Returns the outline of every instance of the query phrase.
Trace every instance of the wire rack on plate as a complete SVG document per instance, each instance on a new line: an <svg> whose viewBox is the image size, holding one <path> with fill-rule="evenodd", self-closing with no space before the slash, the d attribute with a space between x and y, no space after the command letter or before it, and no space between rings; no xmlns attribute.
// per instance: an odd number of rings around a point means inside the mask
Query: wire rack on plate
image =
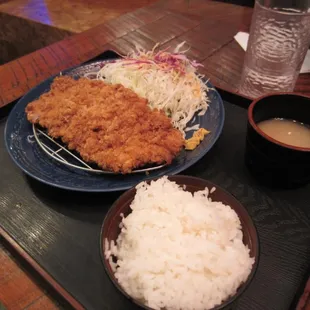
<svg viewBox="0 0 310 310"><path fill-rule="evenodd" d="M82 170L93 173L100 174L119 174L114 172L106 170L102 170L94 165L86 163L77 153L68 150L66 146L60 141L57 141L48 135L44 129L40 128L33 124L33 133L36 141L41 148L47 155L51 157L55 160L63 164L76 169ZM131 172L133 173L144 173L159 169L167 165L165 164L162 165L147 167L140 169L136 169Z"/></svg>

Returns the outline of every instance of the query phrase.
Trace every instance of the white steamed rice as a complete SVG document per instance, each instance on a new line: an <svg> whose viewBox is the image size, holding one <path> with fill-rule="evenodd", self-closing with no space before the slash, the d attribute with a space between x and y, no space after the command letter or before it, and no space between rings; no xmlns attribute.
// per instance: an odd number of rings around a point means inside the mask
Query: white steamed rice
<svg viewBox="0 0 310 310"><path fill-rule="evenodd" d="M250 257L248 247L243 244L240 220L234 210L220 202L215 202L208 198L208 189L191 194L175 183L164 177L148 185L144 182L138 185L136 195L131 205L132 212L126 217L122 219L121 232L117 239L116 244L105 242L105 255L113 266L118 282L129 295L154 309L181 310L206 310L220 304L230 296L235 294L237 289L248 277L255 259ZM117 258L117 264L112 264L112 256Z"/></svg>

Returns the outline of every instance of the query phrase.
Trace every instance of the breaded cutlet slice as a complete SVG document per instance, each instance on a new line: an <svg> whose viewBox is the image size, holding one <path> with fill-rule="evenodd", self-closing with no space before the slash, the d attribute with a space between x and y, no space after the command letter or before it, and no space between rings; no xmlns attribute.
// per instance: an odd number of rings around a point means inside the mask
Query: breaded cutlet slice
<svg viewBox="0 0 310 310"><path fill-rule="evenodd" d="M70 77L64 76L55 78L50 91L44 94L38 99L30 103L26 108L27 117L30 122L40 125L48 130L48 134L54 138L61 138L63 142L67 144L69 149L78 151L81 156L85 161L95 163L104 169L122 173L129 173L134 169L149 164L155 164L170 163L182 149L184 142L181 132L173 127L169 118L162 111L151 110L146 101L131 90L119 85L110 85L101 81L82 78L76 81Z"/></svg>

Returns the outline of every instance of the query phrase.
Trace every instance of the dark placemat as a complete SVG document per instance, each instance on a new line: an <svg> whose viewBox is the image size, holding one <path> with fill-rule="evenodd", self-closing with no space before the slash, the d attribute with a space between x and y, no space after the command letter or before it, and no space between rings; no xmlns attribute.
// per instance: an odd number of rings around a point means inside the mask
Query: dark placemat
<svg viewBox="0 0 310 310"><path fill-rule="evenodd" d="M99 246L99 236L102 222L108 209L120 193L104 194L86 194L59 190L42 184L26 176L14 165L5 149L3 138L5 119L0 121L0 223L3 229L16 240L18 244L62 286L89 310L112 310L136 309L136 307L119 294L107 277L100 259ZM211 180L226 189L237 197L250 212L258 229L261 245L261 255L259 267L254 280L238 304L237 310L282 310L289 309L296 294L308 273L310 262L310 186L288 191L272 190L259 186L248 174L243 162L246 122L246 110L226 102L226 120L222 136L211 152L184 173Z"/></svg>

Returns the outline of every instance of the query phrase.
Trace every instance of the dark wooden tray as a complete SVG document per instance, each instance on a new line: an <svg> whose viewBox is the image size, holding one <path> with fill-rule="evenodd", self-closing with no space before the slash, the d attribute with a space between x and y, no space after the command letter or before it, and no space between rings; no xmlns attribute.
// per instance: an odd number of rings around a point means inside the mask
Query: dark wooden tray
<svg viewBox="0 0 310 310"><path fill-rule="evenodd" d="M2 237L15 249L22 261L27 261L31 270L42 277L73 307L77 309L85 308L91 310L103 309L120 310L137 308L116 290L106 275L100 258L99 245L100 229L107 210L121 193L99 194L88 194L65 191L46 186L26 176L14 165L5 149L3 136L7 110L2 115L0 123L0 165L1 169L0 190L0 232ZM248 174L243 162L243 158L247 117L245 109L234 104L246 106L248 102L235 95L223 93L225 101L226 118L223 133L215 147L202 159L184 173L207 179L223 187L236 196L249 211L257 227L261 244L261 256L258 271L251 285L239 302L237 310L284 310L293 307L302 286L309 275L310 259L310 210L308 206L310 199L310 186L289 191L273 190L261 186ZM100 58L112 57L113 52L106 52Z"/></svg>

